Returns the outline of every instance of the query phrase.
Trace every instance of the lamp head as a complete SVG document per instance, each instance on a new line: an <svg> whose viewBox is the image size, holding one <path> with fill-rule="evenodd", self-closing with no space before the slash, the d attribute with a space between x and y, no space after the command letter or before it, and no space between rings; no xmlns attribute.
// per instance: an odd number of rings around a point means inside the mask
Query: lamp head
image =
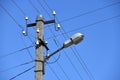
<svg viewBox="0 0 120 80"><path fill-rule="evenodd" d="M84 34L78 33L75 34L68 40L64 42L63 47L65 48L71 46L72 44L76 44L75 45L82 41L84 36L82 35Z"/></svg>

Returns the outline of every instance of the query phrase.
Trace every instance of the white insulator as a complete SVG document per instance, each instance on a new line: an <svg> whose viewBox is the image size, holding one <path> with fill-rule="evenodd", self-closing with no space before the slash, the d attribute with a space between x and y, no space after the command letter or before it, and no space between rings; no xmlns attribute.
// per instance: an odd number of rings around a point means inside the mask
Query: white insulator
<svg viewBox="0 0 120 80"><path fill-rule="evenodd" d="M38 39L36 42L37 46L39 43Z"/></svg>
<svg viewBox="0 0 120 80"><path fill-rule="evenodd" d="M41 15L40 13L39 17L43 17L42 13Z"/></svg>
<svg viewBox="0 0 120 80"><path fill-rule="evenodd" d="M26 34L26 31L24 30L21 32L24 34Z"/></svg>
<svg viewBox="0 0 120 80"><path fill-rule="evenodd" d="M54 17L56 14L56 12L54 10L53 13Z"/></svg>
<svg viewBox="0 0 120 80"><path fill-rule="evenodd" d="M26 15L25 20L28 20L28 16L27 17Z"/></svg>
<svg viewBox="0 0 120 80"><path fill-rule="evenodd" d="M45 44L48 44L48 41L45 41Z"/></svg>
<svg viewBox="0 0 120 80"><path fill-rule="evenodd" d="M41 30L37 29L37 33L41 32L39 31Z"/></svg>
<svg viewBox="0 0 120 80"><path fill-rule="evenodd" d="M57 26L57 27L59 30L61 26L60 25L59 23Z"/></svg>

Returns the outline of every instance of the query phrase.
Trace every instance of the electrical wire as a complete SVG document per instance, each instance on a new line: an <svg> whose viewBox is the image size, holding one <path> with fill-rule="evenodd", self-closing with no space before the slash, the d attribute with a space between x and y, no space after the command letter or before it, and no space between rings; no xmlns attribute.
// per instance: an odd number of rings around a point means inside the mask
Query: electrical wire
<svg viewBox="0 0 120 80"><path fill-rule="evenodd" d="M85 71L90 80L95 80L95 79L91 72L87 67L85 63L81 57L80 56L80 55L77 51L75 53L74 48L76 50L76 48L75 47L71 47L72 50L76 58L82 67ZM78 55L78 53L79 54L79 58ZM82 60L82 61L81 62L81 60Z"/></svg>
<svg viewBox="0 0 120 80"><path fill-rule="evenodd" d="M49 10L52 11L51 7L50 7L46 1L47 0L43 0Z"/></svg>
<svg viewBox="0 0 120 80"><path fill-rule="evenodd" d="M64 51L65 56L68 60L72 66L73 68L76 72L81 80L83 80L82 76L81 75L71 60L65 51L63 49L63 53ZM62 68L62 67L63 66L58 66L61 67L61 70L63 70L64 75L65 74L68 80L70 80L70 78L66 75L68 74L64 73L65 72ZM60 43L58 39L57 41L60 46ZM58 61L57 64L59 65Z"/></svg>
<svg viewBox="0 0 120 80"><path fill-rule="evenodd" d="M0 6L11 18L18 26L20 28L23 30L24 29L15 19L4 7L0 4Z"/></svg>
<svg viewBox="0 0 120 80"><path fill-rule="evenodd" d="M79 71L80 70L77 70L76 66L75 66L70 58L64 50L63 51L66 57L72 66L73 68L74 69L81 80L84 80L81 75Z"/></svg>
<svg viewBox="0 0 120 80"><path fill-rule="evenodd" d="M57 80L61 80L53 69L49 64L48 66L57 79Z"/></svg>
<svg viewBox="0 0 120 80"><path fill-rule="evenodd" d="M13 4L19 9L24 16L28 16L26 14L18 5L14 0L12 0ZM30 22L32 21L30 20L29 20Z"/></svg>
<svg viewBox="0 0 120 80"><path fill-rule="evenodd" d="M41 3L39 0L37 0L37 1L45 11L50 17L50 14L49 13Z"/></svg>
<svg viewBox="0 0 120 80"><path fill-rule="evenodd" d="M29 50L30 49L26 49L31 59L33 59L33 58ZM25 40L24 42L23 38L21 33L21 37L23 45L26 47Z"/></svg>
<svg viewBox="0 0 120 80"><path fill-rule="evenodd" d="M24 16L26 16L25 12L22 10L14 0L12 0L13 4L19 9ZM28 34L27 35L27 36L32 43L34 43L31 38L30 38ZM36 29L34 27L31 28ZM31 22L30 19L29 21ZM27 24L27 23L26 22L26 24ZM27 27L27 26L26 25L26 27Z"/></svg>
<svg viewBox="0 0 120 80"><path fill-rule="evenodd" d="M81 80L83 80L82 76L80 74L77 69L72 62L64 50L63 49L65 56L66 56L68 60L71 64L73 67L73 68L76 72ZM63 72L68 80L70 80L70 79L65 72L62 67L59 66L60 68ZM51 31L53 30L49 29L52 34L56 40L57 39L57 35L56 37L55 34ZM59 44L60 46L60 44L59 40L58 40L55 42L58 47L57 41ZM59 65L58 61L57 64Z"/></svg>
<svg viewBox="0 0 120 80"><path fill-rule="evenodd" d="M24 16L26 16L25 12L20 8L14 0L12 0L13 4L21 11Z"/></svg>
<svg viewBox="0 0 120 80"><path fill-rule="evenodd" d="M50 62L46 61L47 64L52 64L57 62L60 58L60 53L58 57L56 58L58 59L53 60L55 61Z"/></svg>
<svg viewBox="0 0 120 80"><path fill-rule="evenodd" d="M86 65L80 56L79 54L79 58L77 57L77 55L75 55L79 61L80 64L80 63L87 74L90 80L91 80L91 78L94 80L96 79L93 77L92 73L88 69ZM72 20L81 16L86 15L87 14L95 12L95 11L98 11L98 10L104 9L104 8L110 7L110 6L116 5L116 4L119 4L120 2L114 3L101 8L99 8L95 10L93 10L88 12L71 18L69 18L62 21L61 22L64 22L69 20ZM114 18L114 17L104 20L95 23L93 24L91 24L87 26L81 27L81 30L82 28L85 28L87 27L99 23L99 22L102 22ZM66 32L65 30L63 30L65 34ZM50 8L47 4L48 8ZM115 16L115 17L118 17L118 16ZM76 30L78 30L77 28ZM72 51L73 51L73 48ZM80 58L80 60L79 59ZM63 29L63 28L62 28ZM73 31L73 30L72 30ZM71 31L70 31L71 32ZM63 34L62 34L63 35ZM74 52L75 53L75 52ZM82 62L81 62L82 61Z"/></svg>
<svg viewBox="0 0 120 80"><path fill-rule="evenodd" d="M88 73L84 67L85 66L82 66L83 68L86 72L90 80L91 80L91 77L88 75L91 73ZM91 72L89 70L87 69L89 72ZM65 32L64 28L63 31ZM64 38L66 37L64 36L63 34ZM80 77L81 79L83 78L81 77ZM92 77L94 80L93 76ZM58 20L58 19L57 18L57 20ZM61 31L61 33L62 33L62 32ZM73 52L73 49L72 50ZM80 74L80 76L81 76L81 75Z"/></svg>
<svg viewBox="0 0 120 80"><path fill-rule="evenodd" d="M60 68L64 74L67 80L71 80L70 79L67 74L62 67L58 61L57 64ZM55 57L54 58L55 60Z"/></svg>
<svg viewBox="0 0 120 80"><path fill-rule="evenodd" d="M35 6L32 2L33 1L29 0L28 1L36 11L38 14L42 14L40 12Z"/></svg>
<svg viewBox="0 0 120 80"><path fill-rule="evenodd" d="M29 48L34 47L34 45L32 45L27 47L26 47L15 51L2 56L0 56L0 60L1 59L14 54L21 51L25 50Z"/></svg>
<svg viewBox="0 0 120 80"><path fill-rule="evenodd" d="M13 80L14 79L27 72L34 68L35 66L32 67L22 72L11 78L8 80Z"/></svg>
<svg viewBox="0 0 120 80"><path fill-rule="evenodd" d="M81 57L82 62L80 60L78 56L76 54L73 49L73 47L70 47L75 56L82 67L86 73L89 79L91 80L95 80L95 79L90 71L87 67L86 64L81 63L84 62L85 63L82 59ZM67 35L66 33L67 37L64 35L62 35L66 40L68 36L69 38L68 33ZM66 32L62 25L61 26L64 33L65 31ZM60 29L61 33L63 32L61 30ZM57 18L58 22L60 21L58 20ZM75 47L74 46L74 48L75 48ZM79 53L78 52L78 54L79 54Z"/></svg>
<svg viewBox="0 0 120 80"><path fill-rule="evenodd" d="M33 42L32 40L29 35L28 38L31 42L33 44L35 44L34 40Z"/></svg>
<svg viewBox="0 0 120 80"><path fill-rule="evenodd" d="M120 17L120 15L117 15L115 16L101 20L87 25L80 27L78 25L78 28L65 32L62 33L54 36L58 37L61 36L65 34L67 34L73 32L78 31L82 29L85 29L89 27L93 27L94 25L102 23L116 18ZM55 37L53 36L49 37L45 39L50 39Z"/></svg>
<svg viewBox="0 0 120 80"><path fill-rule="evenodd" d="M60 35L69 33L83 29L90 27L92 27L94 25L105 22L106 21L107 21L120 17L120 15L118 15L105 19L92 23L78 28L71 30L67 32L65 32L61 34Z"/></svg>
<svg viewBox="0 0 120 80"><path fill-rule="evenodd" d="M4 72L17 68L31 63L35 61L33 60L28 62L27 62L14 66L4 70L1 70L0 72Z"/></svg>
<svg viewBox="0 0 120 80"><path fill-rule="evenodd" d="M67 79L70 80L70 79L67 74L59 63L57 61L57 64L60 68L64 74ZM55 35L52 31L51 28L49 28L50 32L51 32L55 39L52 40L54 40L57 47L58 47L58 45L56 39L57 39ZM59 54L60 56L60 53ZM55 57L54 58L55 60Z"/></svg>
<svg viewBox="0 0 120 80"><path fill-rule="evenodd" d="M82 58L81 57L78 51L74 46L73 48L75 49L76 53L75 54L83 68L86 70L87 74L87 76L88 74L90 78L94 80L95 80L94 76L92 74L89 70L87 66L86 65L86 64Z"/></svg>
<svg viewBox="0 0 120 80"><path fill-rule="evenodd" d="M75 70L78 74L81 80L83 80L83 79L80 74L75 67L71 61L68 57L67 54L66 56L74 68ZM67 78L69 80L70 80L70 79L65 72L62 67L61 65L60 67L60 65L57 61L57 63L63 72ZM55 34L53 34L52 30L49 28L54 37L55 38L56 38ZM58 47L56 40L55 42ZM55 40L55 39L54 38L54 40Z"/></svg>
<svg viewBox="0 0 120 80"><path fill-rule="evenodd" d="M71 17L67 19L65 19L59 22L61 23L75 19L88 14L93 13L106 8L116 5L120 4L120 0L119 2L116 2L105 6L97 9L86 12L82 14Z"/></svg>

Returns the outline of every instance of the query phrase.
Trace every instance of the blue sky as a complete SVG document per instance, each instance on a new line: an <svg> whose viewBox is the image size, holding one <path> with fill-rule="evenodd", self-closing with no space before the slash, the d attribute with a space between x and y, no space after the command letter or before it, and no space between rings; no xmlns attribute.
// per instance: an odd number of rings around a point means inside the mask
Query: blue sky
<svg viewBox="0 0 120 80"><path fill-rule="evenodd" d="M56 14L57 22L61 25L61 29L59 31L55 31L55 29L54 24L47 25L43 26L45 27L44 37L48 42L48 46L50 50L47 53L45 49L43 54L51 53L53 52L63 45L64 41L68 39L74 34L78 32L84 34L84 39L81 43L77 45L73 45L70 47L63 50L47 61L49 62L45 64L45 71L44 80L52 79L53 80L109 80L119 80L120 78L120 68L119 70L120 64L119 62L120 58L120 51L119 47L120 43L120 36L119 38L120 30L120 23L119 25L120 19L120 10L119 12L120 4L120 0L74 0L19 0L0 0L0 22L1 26L0 33L1 38L0 41L0 77L1 80L9 80L17 75L22 72L30 68L36 64L33 61L32 63L21 66L16 66L27 62L28 62L35 59L35 47L31 47L28 49L22 50L20 50L35 44L35 26L32 28L28 28L28 36L24 36L21 31L26 28L25 16L29 16L29 20L28 23L35 22L36 18L40 13L44 16L44 20L50 20L54 18L52 14L52 10L56 10L57 16ZM34 69L34 68L29 71L19 76L12 80L35 80ZM7 56L6 57L7 54L11 54ZM55 62L53 61L58 60Z"/></svg>

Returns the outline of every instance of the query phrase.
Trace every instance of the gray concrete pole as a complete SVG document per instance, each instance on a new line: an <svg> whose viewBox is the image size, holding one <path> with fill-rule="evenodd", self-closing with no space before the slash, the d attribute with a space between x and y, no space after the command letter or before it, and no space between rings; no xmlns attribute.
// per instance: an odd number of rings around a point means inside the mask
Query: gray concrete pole
<svg viewBox="0 0 120 80"><path fill-rule="evenodd" d="M35 80L43 80L44 68L44 57L43 52L44 48L43 50L44 47L41 43L39 39L43 40L44 32L44 23L43 18L44 17L41 16L37 17L36 22L36 56L35 63L36 67L35 68Z"/></svg>

